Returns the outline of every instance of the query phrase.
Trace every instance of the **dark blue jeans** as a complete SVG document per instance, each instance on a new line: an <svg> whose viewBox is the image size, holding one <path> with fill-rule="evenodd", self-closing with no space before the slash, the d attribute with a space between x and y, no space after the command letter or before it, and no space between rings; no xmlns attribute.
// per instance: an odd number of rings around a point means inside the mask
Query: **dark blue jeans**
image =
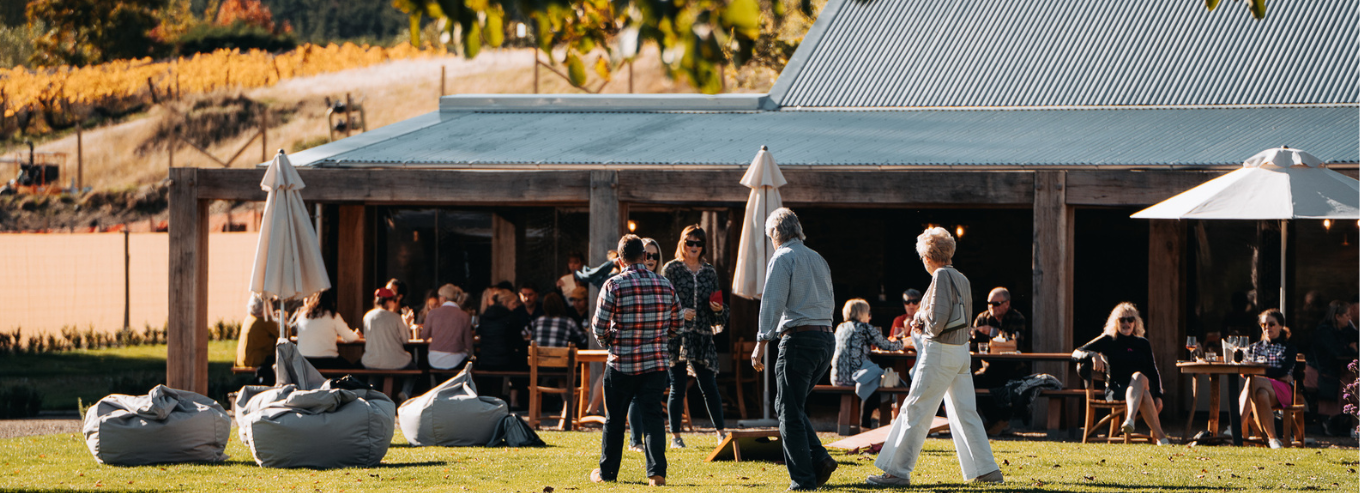
<svg viewBox="0 0 1360 493"><path fill-rule="evenodd" d="M603 387L606 412L599 465L602 479L613 482L618 476L626 429L625 423L630 404L636 406L640 415L640 424L644 433L647 476L665 476L667 467L663 418L659 397L666 387L666 371L653 371L635 375L626 374L606 365Z"/></svg>
<svg viewBox="0 0 1360 493"><path fill-rule="evenodd" d="M669 368L670 386L668 401L668 409L671 433L680 433L682 429L684 407L689 378L687 372L688 364L684 361ZM698 386L703 398L710 417L716 429L720 431L725 430L725 424L722 404L716 381L715 372L701 365L694 365Z"/></svg>
<svg viewBox="0 0 1360 493"><path fill-rule="evenodd" d="M790 489L816 489L816 465L831 458L817 436L806 414L805 407L808 397L814 386L828 372L835 346L834 334L827 332L809 332L790 333L778 341L779 352L774 367L777 386L776 407L784 456L791 480Z"/></svg>
<svg viewBox="0 0 1360 493"><path fill-rule="evenodd" d="M629 408L628 414L630 435L629 444L630 447L642 447L644 433L641 427L642 419L641 414L636 404L637 400L636 398L633 403ZM669 387L669 371L661 372L667 376L667 381L666 386ZM661 400L665 400L668 395L664 394L656 397ZM663 420L663 428L665 427Z"/></svg>

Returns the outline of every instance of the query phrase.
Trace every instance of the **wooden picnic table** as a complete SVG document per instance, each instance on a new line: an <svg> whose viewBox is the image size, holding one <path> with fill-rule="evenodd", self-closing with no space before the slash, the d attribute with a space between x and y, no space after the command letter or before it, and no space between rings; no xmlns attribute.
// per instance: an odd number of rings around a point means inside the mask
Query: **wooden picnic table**
<svg viewBox="0 0 1360 493"><path fill-rule="evenodd" d="M596 423L603 425L605 416L589 414L590 387L592 380L592 374L590 366L593 363L606 363L609 351L605 349L588 349L586 350L578 350L576 360L579 366L580 380L578 391L577 407L575 415L575 424L579 425L583 423Z"/></svg>
<svg viewBox="0 0 1360 493"><path fill-rule="evenodd" d="M1230 429L1234 431L1232 441L1235 446L1242 446L1242 438L1240 428L1240 410L1238 401L1239 387L1239 375L1264 375L1267 366L1263 364L1196 361L1179 361L1177 367L1181 373L1192 377L1192 393L1191 406L1184 433L1187 440L1192 436L1191 429L1197 405L1197 394L1199 379L1203 376L1208 376L1210 383L1209 414L1208 431L1214 435L1219 433L1220 393L1220 375L1228 375L1228 380Z"/></svg>

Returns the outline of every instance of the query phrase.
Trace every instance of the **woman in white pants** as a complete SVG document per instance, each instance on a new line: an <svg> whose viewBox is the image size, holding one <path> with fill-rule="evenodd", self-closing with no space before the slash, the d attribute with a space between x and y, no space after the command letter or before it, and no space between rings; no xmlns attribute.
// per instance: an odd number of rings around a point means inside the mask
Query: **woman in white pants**
<svg viewBox="0 0 1360 493"><path fill-rule="evenodd" d="M967 345L969 335L967 314L972 313L971 287L968 279L952 267L951 262L955 249L954 239L944 228L929 228L919 236L916 247L926 269L932 276L932 282L912 323L913 331L923 343L917 346L918 359L905 408L895 421L875 463L885 474L868 476L868 482L876 485L907 486L936 412L944 399L951 431L964 478L978 482L999 483L1004 479L995 461L981 420L977 413L970 368L971 358Z"/></svg>

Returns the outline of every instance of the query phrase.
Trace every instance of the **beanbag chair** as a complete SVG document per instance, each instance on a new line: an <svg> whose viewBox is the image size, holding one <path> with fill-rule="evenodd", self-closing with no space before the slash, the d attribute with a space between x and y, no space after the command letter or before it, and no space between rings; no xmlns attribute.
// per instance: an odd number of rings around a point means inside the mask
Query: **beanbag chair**
<svg viewBox="0 0 1360 493"><path fill-rule="evenodd" d="M83 430L87 445L97 462L113 465L136 465L189 462L220 462L229 458L224 453L230 434L231 420L220 404L200 394L158 385L146 395L138 396L115 394L107 396L89 408L84 419Z"/></svg>
<svg viewBox="0 0 1360 493"><path fill-rule="evenodd" d="M384 457L395 431L396 404L385 395L349 378L350 385L341 384L339 380L328 380L316 390L302 390L292 384L279 387L248 386L241 389L235 404L239 436L260 466L286 468L301 467L324 468L376 466Z"/></svg>
<svg viewBox="0 0 1360 493"><path fill-rule="evenodd" d="M398 421L408 442L417 446L482 446L488 444L502 418L509 414L507 404L499 398L478 395L470 373L471 363L462 372L426 393L403 403L399 410Z"/></svg>

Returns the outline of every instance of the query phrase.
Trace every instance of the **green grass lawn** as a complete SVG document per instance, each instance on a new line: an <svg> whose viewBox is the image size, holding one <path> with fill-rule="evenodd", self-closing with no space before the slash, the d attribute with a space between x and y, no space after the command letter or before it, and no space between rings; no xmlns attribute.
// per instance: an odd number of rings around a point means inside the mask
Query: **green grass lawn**
<svg viewBox="0 0 1360 493"><path fill-rule="evenodd" d="M409 447L399 432L381 467L326 470L259 468L233 433L228 449L231 459L224 464L114 467L95 464L80 435L49 435L0 440L0 491L61 491L70 490L133 491L465 491L505 492L580 491L619 491L645 489L642 454L626 452L618 484L596 486L585 478L598 459L599 432L540 432L549 447L524 449ZM951 440L929 439L915 475L914 490L1063 491L1115 492L1128 491L1227 491L1296 490L1357 491L1356 449L1267 449L1255 447L1197 447L1014 441L991 442L1008 482L995 486L975 486L962 482ZM710 435L687 435L688 450L668 450L668 488L689 491L776 491L786 489L789 479L782 465L765 462L702 462L716 440ZM841 466L829 484L831 490L870 491L863 478L879 471L872 466L874 456L834 454Z"/></svg>
<svg viewBox="0 0 1360 493"><path fill-rule="evenodd" d="M157 383L163 383L165 378L167 345L143 345L126 347L91 350L78 350L30 355L26 354L10 355L0 358L0 386L27 384L36 387L43 395L43 410L76 411L76 398L82 399L86 406L111 393L144 394ZM236 341L209 341L210 378L217 388L239 389L238 377L231 375L230 368L235 357Z"/></svg>

